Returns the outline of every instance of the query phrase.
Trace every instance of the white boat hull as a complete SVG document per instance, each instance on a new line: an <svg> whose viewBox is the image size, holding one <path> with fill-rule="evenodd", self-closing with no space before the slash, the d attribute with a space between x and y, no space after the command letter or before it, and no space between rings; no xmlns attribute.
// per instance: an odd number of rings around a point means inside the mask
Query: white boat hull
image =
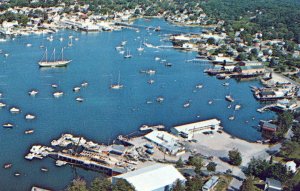
<svg viewBox="0 0 300 191"><path fill-rule="evenodd" d="M38 63L40 67L61 67L65 66L71 62L71 60L66 60L64 61L56 61L50 62L44 61L38 62Z"/></svg>

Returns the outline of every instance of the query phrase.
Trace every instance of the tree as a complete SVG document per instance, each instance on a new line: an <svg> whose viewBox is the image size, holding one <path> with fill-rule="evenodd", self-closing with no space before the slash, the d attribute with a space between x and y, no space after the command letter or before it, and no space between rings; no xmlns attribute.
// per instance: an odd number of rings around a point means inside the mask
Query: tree
<svg viewBox="0 0 300 191"><path fill-rule="evenodd" d="M211 37L207 39L207 43L211 45L216 43L216 42L215 38Z"/></svg>
<svg viewBox="0 0 300 191"><path fill-rule="evenodd" d="M267 176L267 171L270 165L266 160L252 158L249 163L247 168L245 170L245 174L249 175L247 176L252 176L259 177L261 179L265 179Z"/></svg>
<svg viewBox="0 0 300 191"><path fill-rule="evenodd" d="M184 161L183 163L181 156L176 163L176 167L178 168L182 168L184 165Z"/></svg>
<svg viewBox="0 0 300 191"><path fill-rule="evenodd" d="M202 186L203 186L203 182L201 178L202 177L197 176L195 177L194 177L190 179L187 180L186 185L186 191L197 191L201 190Z"/></svg>
<svg viewBox="0 0 300 191"><path fill-rule="evenodd" d="M181 182L178 178L173 185L171 189L173 191L185 191L185 187L182 182L182 180Z"/></svg>
<svg viewBox="0 0 300 191"><path fill-rule="evenodd" d="M240 188L240 191L255 191L255 187L253 181L253 177L247 177L243 182Z"/></svg>
<svg viewBox="0 0 300 191"><path fill-rule="evenodd" d="M188 165L189 164L195 167L195 173L200 174L201 170L201 169L203 166L203 161L201 157L197 156L190 156L188 161Z"/></svg>
<svg viewBox="0 0 300 191"><path fill-rule="evenodd" d="M86 182L82 179L78 178L74 180L73 180L71 184L71 185L68 186L66 190L69 191L88 191L87 187L86 186Z"/></svg>
<svg viewBox="0 0 300 191"><path fill-rule="evenodd" d="M268 177L270 177L281 181L284 182L288 179L288 173L285 166L283 164L279 163L274 163L276 164L271 165L269 169L268 170Z"/></svg>
<svg viewBox="0 0 300 191"><path fill-rule="evenodd" d="M210 171L215 171L216 169L217 164L213 162L209 162L209 164L207 166L207 170Z"/></svg>
<svg viewBox="0 0 300 191"><path fill-rule="evenodd" d="M292 141L294 141L298 143L300 143L300 127L298 123L297 125L296 125L292 128L293 134Z"/></svg>
<svg viewBox="0 0 300 191"><path fill-rule="evenodd" d="M129 183L124 179L118 179L114 185L113 184L112 191L135 191L135 188Z"/></svg>
<svg viewBox="0 0 300 191"><path fill-rule="evenodd" d="M104 178L103 179L97 178L95 178L92 182L90 187L90 191L110 191L111 189L112 184L111 183L108 179Z"/></svg>
<svg viewBox="0 0 300 191"><path fill-rule="evenodd" d="M242 162L242 158L240 152L236 149L232 149L234 150L231 150L228 152L229 162L231 165L239 166Z"/></svg>

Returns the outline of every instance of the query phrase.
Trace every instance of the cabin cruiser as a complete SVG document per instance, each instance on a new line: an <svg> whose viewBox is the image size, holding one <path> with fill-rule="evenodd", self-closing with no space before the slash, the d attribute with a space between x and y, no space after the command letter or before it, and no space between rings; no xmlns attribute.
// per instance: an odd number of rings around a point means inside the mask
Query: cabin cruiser
<svg viewBox="0 0 300 191"><path fill-rule="evenodd" d="M241 108L241 104L240 106L239 104L235 106L235 110L239 110Z"/></svg>
<svg viewBox="0 0 300 191"><path fill-rule="evenodd" d="M159 97L155 100L160 103L164 101L164 98L160 96L161 97Z"/></svg>
<svg viewBox="0 0 300 191"><path fill-rule="evenodd" d="M7 169L12 167L12 164L11 163L7 163L3 165L3 168Z"/></svg>
<svg viewBox="0 0 300 191"><path fill-rule="evenodd" d="M6 104L1 102L0 103L0 108L2 108L6 106Z"/></svg>
<svg viewBox="0 0 300 191"><path fill-rule="evenodd" d="M26 114L25 117L25 119L30 120L32 120L36 118L34 115L30 114Z"/></svg>
<svg viewBox="0 0 300 191"><path fill-rule="evenodd" d="M153 84L155 81L152 79L151 78L148 82L148 84Z"/></svg>
<svg viewBox="0 0 300 191"><path fill-rule="evenodd" d="M4 125L3 123L3 128L13 128L14 125L10 123L5 123Z"/></svg>
<svg viewBox="0 0 300 191"><path fill-rule="evenodd" d="M38 94L38 91L36 90L32 90L27 93L31 96L36 96L34 95Z"/></svg>
<svg viewBox="0 0 300 191"><path fill-rule="evenodd" d="M54 93L53 92L53 96L57 98L62 96L63 94L63 92L59 91Z"/></svg>
<svg viewBox="0 0 300 191"><path fill-rule="evenodd" d="M199 89L203 88L203 85L201 84L199 84L195 86L197 87L195 88Z"/></svg>
<svg viewBox="0 0 300 191"><path fill-rule="evenodd" d="M20 111L20 109L15 107L12 107L10 110L11 113L19 113Z"/></svg>
<svg viewBox="0 0 300 191"><path fill-rule="evenodd" d="M191 103L187 102L182 106L185 108L189 107L191 105L189 104Z"/></svg>
<svg viewBox="0 0 300 191"><path fill-rule="evenodd" d="M80 85L83 87L87 87L88 86L88 82L84 82Z"/></svg>
<svg viewBox="0 0 300 191"><path fill-rule="evenodd" d="M56 84L52 84L51 87L53 88L57 88L59 86Z"/></svg>
<svg viewBox="0 0 300 191"><path fill-rule="evenodd" d="M77 97L76 100L78 102L83 102L85 100L83 98L79 97Z"/></svg>
<svg viewBox="0 0 300 191"><path fill-rule="evenodd" d="M31 134L34 133L34 130L32 129L28 130L27 130L23 133L27 134Z"/></svg>
<svg viewBox="0 0 300 191"><path fill-rule="evenodd" d="M75 92L79 92L81 88L79 87L74 87L73 90Z"/></svg>
<svg viewBox="0 0 300 191"><path fill-rule="evenodd" d="M225 99L230 102L234 102L234 99L230 96L232 95L227 95L226 94Z"/></svg>

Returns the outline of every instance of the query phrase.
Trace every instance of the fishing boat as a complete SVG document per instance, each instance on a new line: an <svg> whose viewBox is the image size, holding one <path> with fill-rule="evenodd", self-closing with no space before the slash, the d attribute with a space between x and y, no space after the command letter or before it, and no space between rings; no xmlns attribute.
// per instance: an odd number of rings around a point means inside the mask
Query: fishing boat
<svg viewBox="0 0 300 191"><path fill-rule="evenodd" d="M63 57L63 50L64 50L62 47L61 52L61 58L60 60L56 60L55 55L55 49L53 50L53 54L52 54L54 59L52 61L48 61L48 52L47 47L44 54L44 55L42 59L42 61L44 57L46 59L43 61L38 62L39 66L42 67L61 67L65 66L71 62L73 60L65 60Z"/></svg>
<svg viewBox="0 0 300 191"><path fill-rule="evenodd" d="M11 163L7 163L3 165L4 170L5 169L8 169L12 167L12 164Z"/></svg>
<svg viewBox="0 0 300 191"><path fill-rule="evenodd" d="M2 102L0 102L0 108L6 107L6 104Z"/></svg>
<svg viewBox="0 0 300 191"><path fill-rule="evenodd" d="M36 118L34 115L30 114L26 114L25 117L25 119L30 120L32 120Z"/></svg>
<svg viewBox="0 0 300 191"><path fill-rule="evenodd" d="M232 95L227 95L226 94L225 99L230 102L234 102L234 99L230 96Z"/></svg>
<svg viewBox="0 0 300 191"><path fill-rule="evenodd" d="M112 89L120 89L124 87L122 86L124 85L120 84L120 73L119 71L118 82L117 84L113 84L109 87Z"/></svg>
<svg viewBox="0 0 300 191"><path fill-rule="evenodd" d="M23 133L27 134L31 134L34 133L34 130L32 129L28 130L27 130Z"/></svg>
<svg viewBox="0 0 300 191"><path fill-rule="evenodd" d="M13 128L14 125L11 123L6 123L2 125L4 129L5 128Z"/></svg>
<svg viewBox="0 0 300 191"><path fill-rule="evenodd" d="M79 92L81 88L79 87L74 87L73 90L75 92Z"/></svg>
<svg viewBox="0 0 300 191"><path fill-rule="evenodd" d="M36 90L32 90L27 93L31 96L34 96L38 94L38 91Z"/></svg>
<svg viewBox="0 0 300 191"><path fill-rule="evenodd" d="M10 110L11 113L19 113L20 111L20 109L15 107L12 107Z"/></svg>
<svg viewBox="0 0 300 191"><path fill-rule="evenodd" d="M57 98L63 96L63 92L59 91L58 92L54 92L53 95L56 99Z"/></svg>
<svg viewBox="0 0 300 191"><path fill-rule="evenodd" d="M77 97L76 100L78 102L83 102L85 100L81 97Z"/></svg>

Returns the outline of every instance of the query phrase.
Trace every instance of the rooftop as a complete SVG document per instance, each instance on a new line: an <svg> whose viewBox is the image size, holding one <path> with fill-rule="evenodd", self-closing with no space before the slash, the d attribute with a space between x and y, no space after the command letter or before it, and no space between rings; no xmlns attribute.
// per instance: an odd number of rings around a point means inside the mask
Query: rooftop
<svg viewBox="0 0 300 191"><path fill-rule="evenodd" d="M120 175L114 177L117 178L121 178L126 180L134 186L137 191L151 191L164 187L168 185L172 185L177 179L184 181L186 180L183 176L175 167L171 165L159 164L155 164L150 166Z"/></svg>
<svg viewBox="0 0 300 191"><path fill-rule="evenodd" d="M216 126L220 125L221 121L220 121L216 119L209 119L211 120L207 120L193 123L177 126L173 127L175 129L180 132L180 131L183 132L188 133L194 129L203 127L212 126Z"/></svg>

